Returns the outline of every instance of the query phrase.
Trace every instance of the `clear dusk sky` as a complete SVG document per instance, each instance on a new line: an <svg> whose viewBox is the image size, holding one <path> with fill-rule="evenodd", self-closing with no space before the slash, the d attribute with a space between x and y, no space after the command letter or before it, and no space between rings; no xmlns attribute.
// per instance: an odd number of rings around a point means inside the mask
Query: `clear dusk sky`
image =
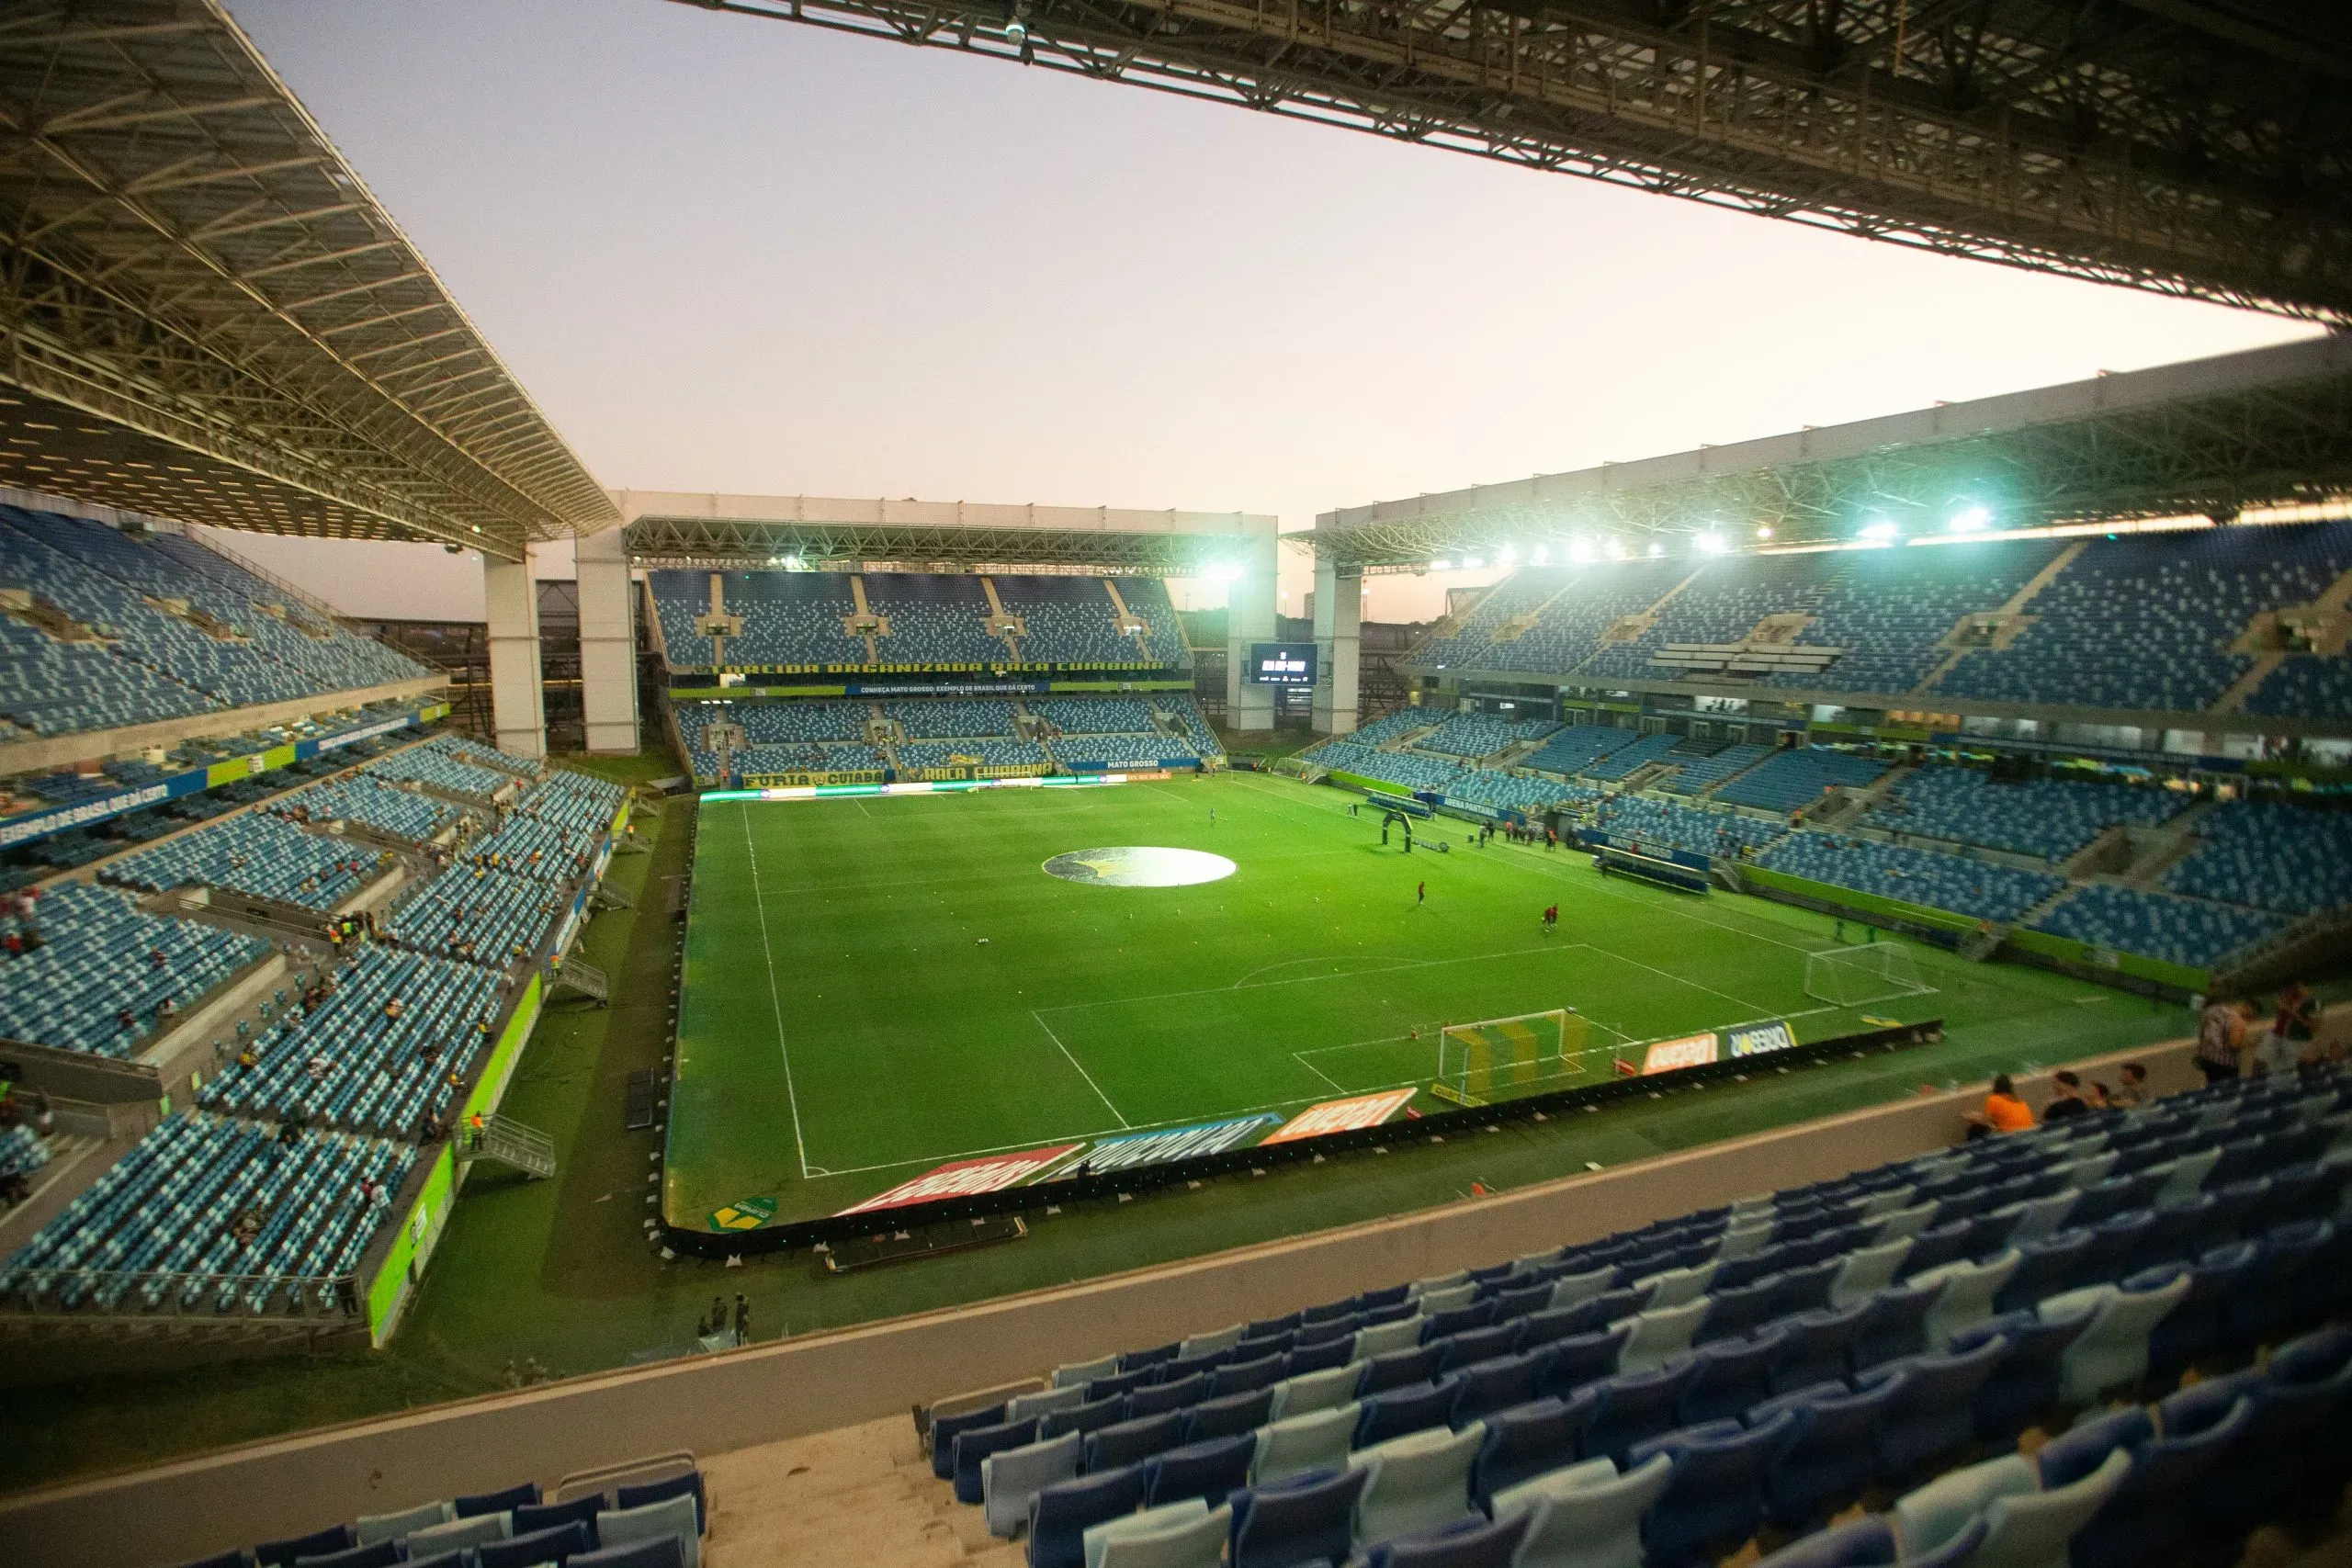
<svg viewBox="0 0 2352 1568"><path fill-rule="evenodd" d="M1132 87L651 0L229 0L231 10L404 228L599 479L612 487L1275 513L1292 529L1335 507L1654 455L2278 342L2311 333L2300 323L1948 259ZM231 542L357 614L480 617L479 570L434 548L245 539ZM1369 610L1382 620L1431 615L1452 577L1379 579ZM1307 574L1303 556L1285 560L1285 610L1300 613Z"/></svg>

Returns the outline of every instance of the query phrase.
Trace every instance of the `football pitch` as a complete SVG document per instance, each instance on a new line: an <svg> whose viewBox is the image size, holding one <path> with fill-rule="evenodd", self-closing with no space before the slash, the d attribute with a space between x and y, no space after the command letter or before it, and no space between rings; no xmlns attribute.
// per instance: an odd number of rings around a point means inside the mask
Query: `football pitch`
<svg viewBox="0 0 2352 1568"><path fill-rule="evenodd" d="M1832 919L1734 894L1696 897L1598 874L1586 855L1496 842L1475 849L1470 823L1423 822L1420 850L1384 847L1374 814L1351 815L1351 795L1267 775L1234 773L1110 786L784 802L706 801L700 810L662 1211L671 1224L700 1230L719 1207L765 1198L786 1221L834 1213L960 1158L1260 1113L1277 1116L1342 1097L1417 1085L1428 1111L1443 1025L1571 1009L1567 1055L1496 1073L1498 1093L1549 1089L1607 1077L1643 1043L1779 1017L1804 1042L1868 1028L1863 1019L1942 1018L1951 1032L2069 1012L2101 993L2064 976L1910 948L1929 991L1855 1007L1830 1008L1805 994L1805 956L1840 944ZM1045 862L1071 855L1084 879L1113 869L1091 851L1123 847L1203 852L1232 862L1231 874L1183 886L1119 886L1048 874ZM1556 901L1560 923L1547 933L1540 911Z"/></svg>

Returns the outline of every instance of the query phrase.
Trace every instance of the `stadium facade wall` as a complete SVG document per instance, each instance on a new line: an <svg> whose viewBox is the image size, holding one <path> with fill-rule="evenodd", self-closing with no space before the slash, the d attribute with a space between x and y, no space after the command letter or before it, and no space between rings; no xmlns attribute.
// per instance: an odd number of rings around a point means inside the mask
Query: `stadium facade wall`
<svg viewBox="0 0 2352 1568"><path fill-rule="evenodd" d="M1585 1240L1749 1193L1818 1179L1950 1145L1982 1088L1926 1095L1464 1203L1001 1300L334 1427L0 1501L0 1536L28 1568L140 1568L314 1529L323 1523L528 1477L550 1486L566 1474L681 1448L706 1456L872 1420L965 1390L1036 1377L1052 1365L1243 1318L1272 1315L1360 1290ZM2130 1059L2144 1063L2158 1094L2194 1086L2188 1039L2074 1065L2086 1071ZM2047 1100L2048 1074L2021 1080L2030 1101Z"/></svg>

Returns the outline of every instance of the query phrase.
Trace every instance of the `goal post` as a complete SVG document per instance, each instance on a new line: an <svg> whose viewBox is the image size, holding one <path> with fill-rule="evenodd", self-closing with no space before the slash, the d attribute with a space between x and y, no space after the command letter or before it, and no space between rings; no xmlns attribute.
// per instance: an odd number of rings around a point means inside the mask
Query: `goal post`
<svg viewBox="0 0 2352 1568"><path fill-rule="evenodd" d="M1589 1032L1588 1021L1572 1009L1562 1008L1445 1026L1440 1032L1438 1070L1432 1091L1460 1103L1479 1104L1515 1089L1579 1072Z"/></svg>
<svg viewBox="0 0 2352 1568"><path fill-rule="evenodd" d="M1830 949L1807 955L1804 988L1808 997L1832 1006L1857 1006L1925 993L1931 988L1921 980L1914 955L1905 943L1888 942Z"/></svg>

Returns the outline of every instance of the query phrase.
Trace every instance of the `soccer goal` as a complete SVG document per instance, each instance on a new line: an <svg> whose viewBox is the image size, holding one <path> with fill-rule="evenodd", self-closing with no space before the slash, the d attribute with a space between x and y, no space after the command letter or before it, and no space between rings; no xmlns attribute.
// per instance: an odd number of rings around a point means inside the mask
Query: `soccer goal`
<svg viewBox="0 0 2352 1568"><path fill-rule="evenodd" d="M1933 989L1921 980L1913 954L1904 943L1889 942L1831 949L1807 955L1804 988L1808 997L1833 1006L1856 1006L1921 994Z"/></svg>
<svg viewBox="0 0 2352 1568"><path fill-rule="evenodd" d="M1440 1034L1436 1091L1464 1105L1484 1103L1520 1086L1533 1086L1547 1080L1581 1076L1589 1022L1572 1009L1560 1008L1509 1017L1444 1026Z"/></svg>

